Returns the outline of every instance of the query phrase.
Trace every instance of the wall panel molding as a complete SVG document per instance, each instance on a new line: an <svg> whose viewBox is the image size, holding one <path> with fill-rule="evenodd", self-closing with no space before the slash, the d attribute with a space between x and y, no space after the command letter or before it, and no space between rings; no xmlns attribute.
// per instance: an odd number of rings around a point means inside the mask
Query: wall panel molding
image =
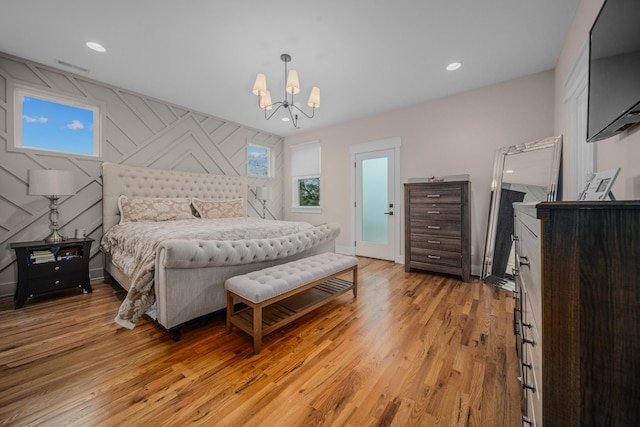
<svg viewBox="0 0 640 427"><path fill-rule="evenodd" d="M51 168L75 171L78 193L60 200L60 222L62 234L72 236L78 228L86 229L95 242L92 248L90 266L92 278L103 277L103 257L99 249L99 242L102 236L102 180L100 174L100 164L104 161L156 168L218 174L247 175L246 151L249 140L272 148L274 176L267 178L249 177L247 193L249 216L259 216L262 211L262 204L255 199L253 191L257 185L267 185L274 188L275 199L267 204L268 218L283 219L282 198L283 138L153 98L0 52L0 143L2 152L0 163L0 295L13 295L17 279L15 255L9 248L10 242L39 240L48 234L48 198L27 195L27 170L32 169ZM102 119L102 155L100 159L67 154L13 149L12 99L14 85L26 86L59 94L83 98L101 105Z"/></svg>

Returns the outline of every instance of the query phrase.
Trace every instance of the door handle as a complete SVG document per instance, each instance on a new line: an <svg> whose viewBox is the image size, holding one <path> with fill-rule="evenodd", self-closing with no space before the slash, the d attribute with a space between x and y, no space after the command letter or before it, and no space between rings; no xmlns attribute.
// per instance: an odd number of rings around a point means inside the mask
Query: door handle
<svg viewBox="0 0 640 427"><path fill-rule="evenodd" d="M388 215L394 215L393 211L389 211L391 212L386 212L383 214Z"/></svg>

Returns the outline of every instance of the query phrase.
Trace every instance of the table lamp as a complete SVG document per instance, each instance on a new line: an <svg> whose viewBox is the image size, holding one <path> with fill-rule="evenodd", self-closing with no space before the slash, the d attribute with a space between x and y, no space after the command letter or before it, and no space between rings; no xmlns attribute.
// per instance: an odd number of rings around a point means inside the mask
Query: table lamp
<svg viewBox="0 0 640 427"><path fill-rule="evenodd" d="M74 173L69 171L57 170L47 169L49 170L29 170L29 195L42 195L50 198L50 212L49 216L51 224L50 225L51 233L44 240L49 243L57 243L66 239L58 233L58 202L59 196L71 195L75 194Z"/></svg>
<svg viewBox="0 0 640 427"><path fill-rule="evenodd" d="M261 201L262 205L262 218L265 219L266 217L266 202L272 199L273 195L272 188L268 187L257 186L256 189L256 198Z"/></svg>

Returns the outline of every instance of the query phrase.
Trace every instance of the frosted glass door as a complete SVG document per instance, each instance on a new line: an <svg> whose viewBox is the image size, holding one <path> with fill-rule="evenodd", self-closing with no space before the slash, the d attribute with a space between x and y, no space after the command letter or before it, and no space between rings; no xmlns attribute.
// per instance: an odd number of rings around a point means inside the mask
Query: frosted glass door
<svg viewBox="0 0 640 427"><path fill-rule="evenodd" d="M388 176L387 157L382 158L368 159L362 161L362 240L368 242L387 244L388 240L388 219L387 215L388 207L388 191L387 184Z"/></svg>
<svg viewBox="0 0 640 427"><path fill-rule="evenodd" d="M381 150L356 154L356 221L355 228L356 234L355 249L356 255L388 260L394 260L394 234L396 220L394 205L394 149Z"/></svg>

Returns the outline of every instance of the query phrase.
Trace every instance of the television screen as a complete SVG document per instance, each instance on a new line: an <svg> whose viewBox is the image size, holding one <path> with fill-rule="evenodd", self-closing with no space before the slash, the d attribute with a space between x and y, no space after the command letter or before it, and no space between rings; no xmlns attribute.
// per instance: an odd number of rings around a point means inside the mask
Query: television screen
<svg viewBox="0 0 640 427"><path fill-rule="evenodd" d="M606 0L590 32L590 49L588 118L587 141L592 142L610 137L627 129L640 121L640 0Z"/></svg>

